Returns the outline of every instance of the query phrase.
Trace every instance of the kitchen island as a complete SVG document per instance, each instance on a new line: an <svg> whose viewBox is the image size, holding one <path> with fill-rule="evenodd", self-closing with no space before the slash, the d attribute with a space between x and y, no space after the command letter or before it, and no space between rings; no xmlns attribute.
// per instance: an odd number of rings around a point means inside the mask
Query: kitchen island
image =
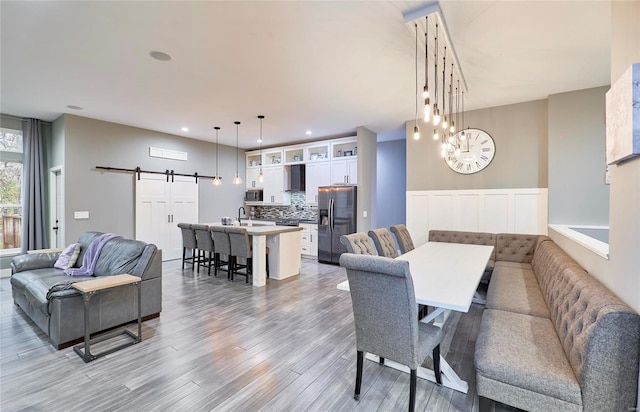
<svg viewBox="0 0 640 412"><path fill-rule="evenodd" d="M253 286L261 287L266 285L266 246L270 251L269 256L270 278L280 280L293 276L298 275L301 267L301 257L299 253L301 246L301 236L302 228L293 226L243 226L251 238L252 244L252 256ZM219 223L203 223L210 226L225 227Z"/></svg>

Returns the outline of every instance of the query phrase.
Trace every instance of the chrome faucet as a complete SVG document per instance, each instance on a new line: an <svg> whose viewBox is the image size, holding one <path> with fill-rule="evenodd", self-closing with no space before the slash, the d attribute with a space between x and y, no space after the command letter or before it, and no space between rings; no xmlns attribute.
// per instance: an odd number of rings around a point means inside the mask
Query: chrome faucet
<svg viewBox="0 0 640 412"><path fill-rule="evenodd" d="M244 215L246 216L246 211L244 207L242 205L240 208L239 206L238 213L238 221L239 223L241 221L241 217L240 210L242 210Z"/></svg>

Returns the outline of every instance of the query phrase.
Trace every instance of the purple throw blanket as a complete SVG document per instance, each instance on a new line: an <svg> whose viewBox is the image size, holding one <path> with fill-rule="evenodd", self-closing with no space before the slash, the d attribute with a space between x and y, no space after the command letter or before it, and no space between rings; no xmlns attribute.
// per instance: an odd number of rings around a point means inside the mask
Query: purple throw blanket
<svg viewBox="0 0 640 412"><path fill-rule="evenodd" d="M79 268L70 268L65 270L65 273L70 276L92 276L98 259L102 249L105 244L112 239L118 238L121 236L111 233L107 233L98 236L91 241L84 255L82 266Z"/></svg>

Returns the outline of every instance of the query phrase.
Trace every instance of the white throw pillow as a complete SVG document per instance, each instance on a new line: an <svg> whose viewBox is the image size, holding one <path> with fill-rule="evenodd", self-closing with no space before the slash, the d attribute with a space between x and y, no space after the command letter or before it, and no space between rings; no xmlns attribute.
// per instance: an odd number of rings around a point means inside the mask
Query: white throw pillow
<svg viewBox="0 0 640 412"><path fill-rule="evenodd" d="M71 267L75 264L80 252L80 246L77 242L66 247L61 253L54 265L54 268L65 270Z"/></svg>

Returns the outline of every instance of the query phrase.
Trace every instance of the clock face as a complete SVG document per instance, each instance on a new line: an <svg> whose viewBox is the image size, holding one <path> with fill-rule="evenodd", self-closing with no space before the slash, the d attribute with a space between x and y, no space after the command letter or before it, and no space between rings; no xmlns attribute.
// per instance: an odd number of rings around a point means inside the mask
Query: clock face
<svg viewBox="0 0 640 412"><path fill-rule="evenodd" d="M483 130L470 128L457 132L454 137L454 142L458 142L458 149L449 153L449 156L445 157L445 161L450 168L457 173L466 174L471 174L479 172L488 166L492 161L496 151L495 144L491 136Z"/></svg>

